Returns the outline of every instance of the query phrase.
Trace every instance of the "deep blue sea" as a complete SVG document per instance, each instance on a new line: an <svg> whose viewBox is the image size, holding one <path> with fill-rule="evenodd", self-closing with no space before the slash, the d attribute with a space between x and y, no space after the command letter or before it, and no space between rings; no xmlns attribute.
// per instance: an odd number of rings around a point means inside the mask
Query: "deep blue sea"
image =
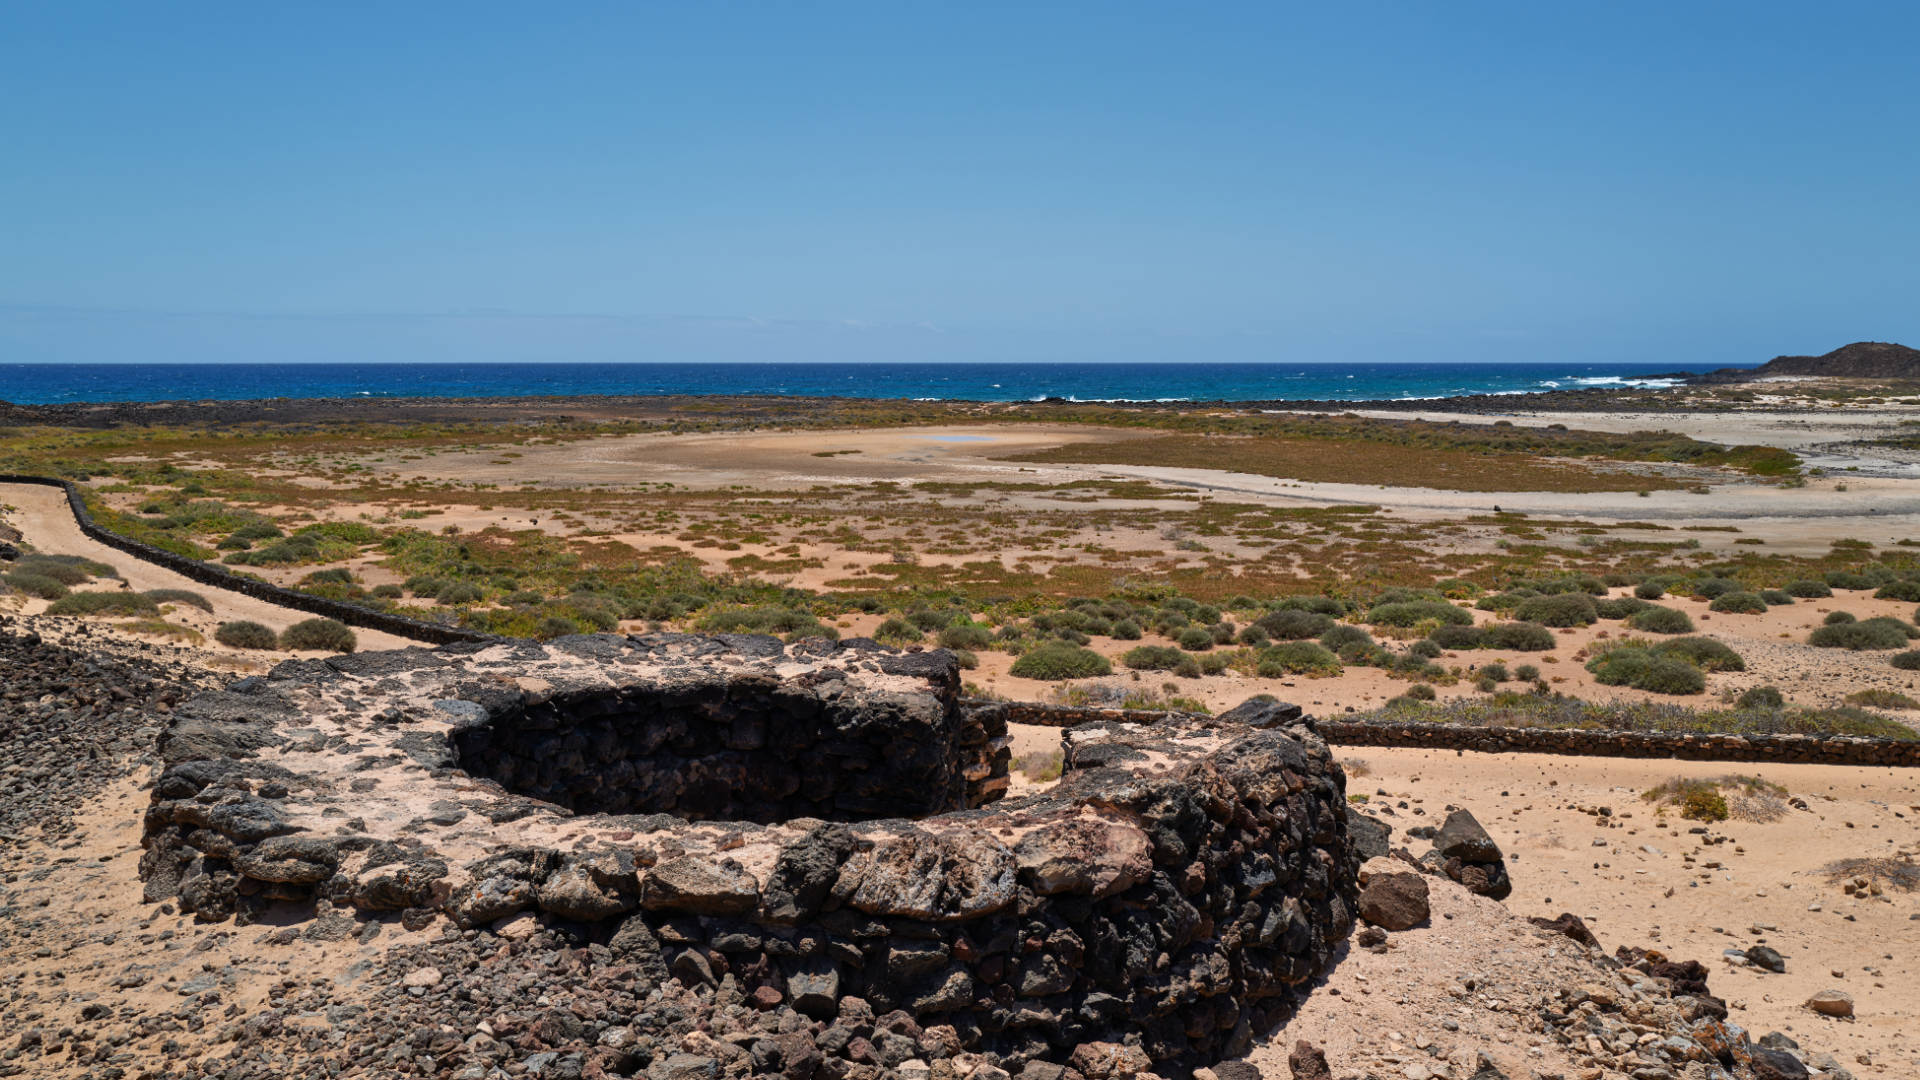
<svg viewBox="0 0 1920 1080"><path fill-rule="evenodd" d="M1671 385L1671 381L1646 377L1673 370L1672 364L1321 364L1097 363L1056 365L831 363L705 364L651 363L617 364L159 364L61 365L0 363L0 400L21 404L122 401L237 400L272 398L509 397L543 395L723 395L768 394L878 398L1017 401L1056 397L1085 401L1421 399L1473 394L1517 394L1582 387Z"/></svg>

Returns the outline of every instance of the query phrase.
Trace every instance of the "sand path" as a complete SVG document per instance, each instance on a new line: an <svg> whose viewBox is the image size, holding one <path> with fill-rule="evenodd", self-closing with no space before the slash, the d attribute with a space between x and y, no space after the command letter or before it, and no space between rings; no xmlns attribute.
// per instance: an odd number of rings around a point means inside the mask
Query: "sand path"
<svg viewBox="0 0 1920 1080"><path fill-rule="evenodd" d="M278 631L313 616L241 593L200 583L174 571L144 561L89 538L81 530L61 489L28 484L0 484L0 503L15 507L8 519L39 552L82 556L113 566L135 591L158 589L186 589L206 597L215 608L211 614L184 605L176 606L168 616L169 620L207 634L207 650L230 651L212 641L212 630L224 621L252 620ZM412 647L421 643L377 630L354 628L361 651Z"/></svg>

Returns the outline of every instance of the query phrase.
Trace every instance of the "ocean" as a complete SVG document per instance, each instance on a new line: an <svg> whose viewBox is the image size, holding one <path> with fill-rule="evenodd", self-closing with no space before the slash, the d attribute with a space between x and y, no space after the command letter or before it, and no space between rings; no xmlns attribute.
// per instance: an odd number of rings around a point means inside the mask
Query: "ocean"
<svg viewBox="0 0 1920 1080"><path fill-rule="evenodd" d="M687 364L683 363L584 364L562 363L444 364L154 364L0 364L0 400L17 404L287 398L495 397L603 395L796 395L930 400L1021 401L1055 397L1081 401L1409 400L1469 395L1509 395L1588 387L1673 385L1673 380L1653 377L1673 370L1672 364L1351 364L1082 363L1060 365L860 363Z"/></svg>

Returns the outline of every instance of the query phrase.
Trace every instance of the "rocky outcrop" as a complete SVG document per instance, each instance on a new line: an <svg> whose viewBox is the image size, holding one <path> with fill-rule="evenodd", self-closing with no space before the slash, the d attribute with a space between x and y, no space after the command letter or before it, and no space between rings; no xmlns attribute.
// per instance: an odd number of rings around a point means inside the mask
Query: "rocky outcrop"
<svg viewBox="0 0 1920 1080"><path fill-rule="evenodd" d="M1749 378L1763 378L1775 376L1812 376L1866 378L1920 378L1920 350L1889 342L1854 342L1819 356L1779 356L1756 369L1743 373Z"/></svg>
<svg viewBox="0 0 1920 1080"><path fill-rule="evenodd" d="M172 899L204 919L337 918L355 910L481 930L532 917L571 926L626 960L637 976L709 1003L744 998L794 1019L766 1049L768 1072L834 1058L898 1070L917 1055L986 1054L999 1062L1179 1070L1246 1048L1254 1030L1280 1019L1353 926L1357 859L1348 841L1344 779L1324 744L1305 727L1110 724L1066 731L1068 772L1048 794L994 802L1006 755L991 720L954 709L957 671L951 655L742 638L649 635L395 652L295 662L184 704L160 743L166 767L154 789L141 868L150 899ZM786 772L751 757L757 750L789 763Z"/></svg>

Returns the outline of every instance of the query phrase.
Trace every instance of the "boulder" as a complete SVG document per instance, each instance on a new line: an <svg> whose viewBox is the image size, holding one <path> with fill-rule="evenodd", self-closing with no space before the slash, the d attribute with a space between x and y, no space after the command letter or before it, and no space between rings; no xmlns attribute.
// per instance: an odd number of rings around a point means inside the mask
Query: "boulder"
<svg viewBox="0 0 1920 1080"><path fill-rule="evenodd" d="M1819 1014L1832 1017L1852 1017L1854 1013L1854 1001L1850 994L1836 989L1819 991L1806 1001L1806 1007Z"/></svg>
<svg viewBox="0 0 1920 1080"><path fill-rule="evenodd" d="M1466 863L1491 863L1500 861L1503 857L1501 850L1471 812L1462 809L1451 812L1434 838L1434 848L1445 858L1458 859Z"/></svg>
<svg viewBox="0 0 1920 1080"><path fill-rule="evenodd" d="M1417 872L1373 874L1362 888L1359 898L1359 913L1367 921L1386 930L1399 931L1407 930L1425 923L1430 915L1429 887L1425 879Z"/></svg>

